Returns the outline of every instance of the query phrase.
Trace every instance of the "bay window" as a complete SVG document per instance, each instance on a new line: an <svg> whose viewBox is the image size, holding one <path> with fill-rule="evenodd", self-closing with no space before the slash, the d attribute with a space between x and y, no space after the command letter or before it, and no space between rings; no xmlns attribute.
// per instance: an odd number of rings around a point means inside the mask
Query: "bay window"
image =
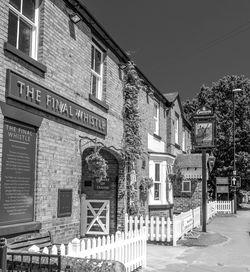
<svg viewBox="0 0 250 272"><path fill-rule="evenodd" d="M155 163L155 170L154 187L154 200L160 200L161 188L160 170L160 163Z"/></svg>

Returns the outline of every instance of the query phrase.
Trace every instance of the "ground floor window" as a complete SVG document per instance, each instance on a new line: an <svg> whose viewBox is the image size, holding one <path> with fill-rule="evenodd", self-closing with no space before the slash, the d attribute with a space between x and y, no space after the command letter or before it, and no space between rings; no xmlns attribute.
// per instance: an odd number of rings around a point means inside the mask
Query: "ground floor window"
<svg viewBox="0 0 250 272"><path fill-rule="evenodd" d="M183 180L182 185L182 192L191 192L191 181L189 180Z"/></svg>

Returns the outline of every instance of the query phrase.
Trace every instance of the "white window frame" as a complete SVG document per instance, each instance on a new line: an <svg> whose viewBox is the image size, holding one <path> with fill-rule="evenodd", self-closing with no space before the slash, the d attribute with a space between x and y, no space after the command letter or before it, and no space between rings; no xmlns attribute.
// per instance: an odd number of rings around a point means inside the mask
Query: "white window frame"
<svg viewBox="0 0 250 272"><path fill-rule="evenodd" d="M186 152L186 132L187 131L183 130L182 139L182 150Z"/></svg>
<svg viewBox="0 0 250 272"><path fill-rule="evenodd" d="M161 199L162 181L161 183L161 163L159 162L154 162L154 193L154 197L153 197L155 201L160 201ZM155 198L155 184L159 184L159 198ZM157 180L155 179L156 177L156 165L159 165L159 180Z"/></svg>
<svg viewBox="0 0 250 272"><path fill-rule="evenodd" d="M158 102L154 102L154 134L159 135L159 107L160 109L159 104ZM155 107L156 109L156 116L155 113Z"/></svg>
<svg viewBox="0 0 250 272"><path fill-rule="evenodd" d="M19 33L20 19L21 19L30 25L31 25L32 29L32 34L30 48L30 54L29 56L34 59L37 60L38 52L38 36L39 16L39 6L38 4L39 0L35 0L35 17L34 22L33 22L25 16L22 14L23 6L23 1L25 1L26 0L21 0L21 2L20 11L19 11L9 3L9 7L12 12L16 14L18 18L17 29L17 35L16 48L19 49Z"/></svg>
<svg viewBox="0 0 250 272"><path fill-rule="evenodd" d="M183 180L182 183L182 192L186 192L190 193L191 191L191 180ZM184 183L188 183L189 185L189 189L188 190L184 190Z"/></svg>
<svg viewBox="0 0 250 272"><path fill-rule="evenodd" d="M175 114L175 125L174 127L175 131L175 135L174 133L175 137L175 143L178 144L179 144L179 116L176 112Z"/></svg>
<svg viewBox="0 0 250 272"><path fill-rule="evenodd" d="M95 50L99 51L101 54L100 74L99 74L91 68L91 93L93 96L92 91L92 79L93 75L98 79L97 90L95 97L100 100L102 100L103 92L103 66L104 54L102 50L93 42L92 41L91 48L91 57L92 55L92 46L93 46ZM93 66L95 66L94 63Z"/></svg>

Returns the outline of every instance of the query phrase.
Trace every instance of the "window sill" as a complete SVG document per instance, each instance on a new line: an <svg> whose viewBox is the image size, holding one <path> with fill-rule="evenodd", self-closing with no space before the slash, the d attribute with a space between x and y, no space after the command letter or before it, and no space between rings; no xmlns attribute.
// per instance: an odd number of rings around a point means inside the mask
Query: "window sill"
<svg viewBox="0 0 250 272"><path fill-rule="evenodd" d="M158 135L154 133L153 136L155 139L161 140L162 138Z"/></svg>
<svg viewBox="0 0 250 272"><path fill-rule="evenodd" d="M102 108L103 111L104 109L107 113L109 109L109 106L104 102L100 100L91 94L89 94L89 99L92 103L93 102Z"/></svg>
<svg viewBox="0 0 250 272"><path fill-rule="evenodd" d="M44 76L47 71L47 67L41 63L30 57L10 44L6 42L4 44L4 52L6 56L17 62L33 72L37 74L42 77L44 77Z"/></svg>
<svg viewBox="0 0 250 272"><path fill-rule="evenodd" d="M179 149L180 151L181 148L179 144L175 143L175 148Z"/></svg>
<svg viewBox="0 0 250 272"><path fill-rule="evenodd" d="M22 223L11 225L0 226L0 232L2 236L5 236L13 234L28 232L35 231L39 231L41 228L41 223L39 222L30 222L26 223Z"/></svg>

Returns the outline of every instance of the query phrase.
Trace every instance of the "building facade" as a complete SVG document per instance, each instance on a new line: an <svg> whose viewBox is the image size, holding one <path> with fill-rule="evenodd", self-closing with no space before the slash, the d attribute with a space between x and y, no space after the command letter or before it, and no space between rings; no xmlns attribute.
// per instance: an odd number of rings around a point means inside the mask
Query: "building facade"
<svg viewBox="0 0 250 272"><path fill-rule="evenodd" d="M124 212L127 212L128 191L122 156L124 127L123 112L124 99L123 94L124 83L121 65L130 61L128 57L83 5L78 0L41 0L18 0L0 2L1 25L0 40L1 51L0 84L0 147L1 154L0 213L0 236L16 235L20 233L38 231L42 232L50 231L54 241L66 242L78 236L110 234L123 227ZM166 113L170 103L136 67L138 73L151 92L140 91L139 108L144 119L141 128L144 154L144 159L137 163L137 175L144 176L160 176L160 186L157 178L151 193L152 204L157 204L160 197L166 199L165 204L169 197L165 192L165 173L171 163L173 156L166 153ZM98 154L107 161L107 174L102 180L91 171L88 164L90 154ZM142 206L147 213L147 208L143 202Z"/></svg>
<svg viewBox="0 0 250 272"><path fill-rule="evenodd" d="M202 154L198 153L196 154L178 154L176 158L175 165L179 168L182 178L175 182L173 186L174 206L174 212L177 213L184 212L202 205ZM206 169L206 179L208 179L208 169Z"/></svg>

